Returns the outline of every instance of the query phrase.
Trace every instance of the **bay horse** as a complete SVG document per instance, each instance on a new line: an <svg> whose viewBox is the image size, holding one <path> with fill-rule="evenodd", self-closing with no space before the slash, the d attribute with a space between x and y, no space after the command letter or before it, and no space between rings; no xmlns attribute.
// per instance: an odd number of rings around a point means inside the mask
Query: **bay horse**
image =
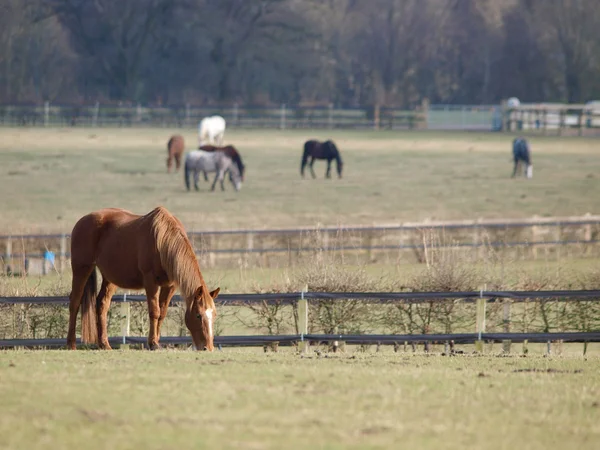
<svg viewBox="0 0 600 450"><path fill-rule="evenodd" d="M199 145L212 144L222 145L223 142L226 125L224 118L218 115L213 115L202 119L199 123L198 132Z"/></svg>
<svg viewBox="0 0 600 450"><path fill-rule="evenodd" d="M245 167L242 160L241 156L237 150L234 146L230 145L219 147L212 145L203 145L198 148L201 150L211 152L220 151L224 152L227 156L231 158L233 162L237 165L239 173L240 173L242 182L244 181L244 177ZM206 172L204 172L205 180L208 182Z"/></svg>
<svg viewBox="0 0 600 450"><path fill-rule="evenodd" d="M515 177L517 173L518 167L522 162L525 166L524 173L527 178L532 178L532 173L533 167L528 143L526 139L522 137L518 137L513 140L513 146L512 151L513 155L514 167L513 172L511 178Z"/></svg>
<svg viewBox="0 0 600 450"><path fill-rule="evenodd" d="M107 314L113 295L118 287L136 290L145 288L150 322L148 340L148 347L153 350L159 348L160 331L161 325L167 314L169 304L177 287L185 301L185 323L191 334L195 349L214 350L213 333L216 310L214 301L221 288L209 291L201 273L195 253L181 222L164 207L159 206L143 216L122 209L108 208L89 213L78 220L71 233L71 264L73 275L69 309L70 314L67 347L74 350L76 346L76 324L78 311L81 305L82 339L84 343L98 344L100 349L111 349L107 334ZM103 277L101 287L97 296L97 268Z"/></svg>
<svg viewBox="0 0 600 450"><path fill-rule="evenodd" d="M167 150L168 156L166 162L167 172L170 173L173 161L175 159L176 169L174 170L178 171L180 167L181 163L181 157L184 152L184 138L180 135L173 135L169 140L167 144Z"/></svg>
<svg viewBox="0 0 600 450"><path fill-rule="evenodd" d="M316 159L327 159L327 165L326 178L330 178L331 165L331 161L335 159L337 166L338 177L342 179L343 162L338 149L334 143L330 140L324 142L320 142L315 140L310 140L306 142L305 141L303 154L301 162L301 176L304 177L304 170L307 162L313 178L317 178L313 169L313 165Z"/></svg>
<svg viewBox="0 0 600 450"><path fill-rule="evenodd" d="M201 150L195 150L186 154L184 168L186 189L190 191L190 174L193 174L195 190L199 191L198 182L200 172L216 172L215 178L210 190L214 192L217 181L220 181L221 190L224 190L224 176L228 171L229 177L236 191L240 190L242 183L242 177L237 166L230 157L223 152L218 151L212 152Z"/></svg>

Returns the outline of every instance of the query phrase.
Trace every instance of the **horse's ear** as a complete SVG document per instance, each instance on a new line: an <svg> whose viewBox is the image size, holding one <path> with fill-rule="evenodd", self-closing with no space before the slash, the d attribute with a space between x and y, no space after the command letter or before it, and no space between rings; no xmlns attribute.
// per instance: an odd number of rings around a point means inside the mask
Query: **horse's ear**
<svg viewBox="0 0 600 450"><path fill-rule="evenodd" d="M218 295L220 291L220 287L217 288L211 292L210 293L211 298L214 300Z"/></svg>
<svg viewBox="0 0 600 450"><path fill-rule="evenodd" d="M203 293L203 286L199 286L201 287L198 287L195 293L194 297L197 298L201 298Z"/></svg>

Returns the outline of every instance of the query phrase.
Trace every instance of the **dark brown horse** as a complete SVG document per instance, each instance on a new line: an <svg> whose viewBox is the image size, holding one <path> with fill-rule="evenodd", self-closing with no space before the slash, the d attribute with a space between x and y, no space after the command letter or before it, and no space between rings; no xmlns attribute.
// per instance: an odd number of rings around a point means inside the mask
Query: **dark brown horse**
<svg viewBox="0 0 600 450"><path fill-rule="evenodd" d="M224 152L227 156L231 158L233 162L237 165L241 177L242 183L244 180L244 173L245 167L242 161L242 159L239 153L235 147L230 145L219 147L211 145L203 145L199 147L199 151L200 150L212 152L216 151L220 151ZM204 172L204 176L206 181L208 181L208 178L206 172Z"/></svg>
<svg viewBox="0 0 600 450"><path fill-rule="evenodd" d="M326 178L330 178L331 165L331 161L335 159L337 166L338 177L342 179L343 162L339 152L335 144L330 140L324 142L320 142L315 140L310 140L306 142L305 141L303 154L301 162L301 176L304 177L304 172L307 162L313 178L317 178L313 169L313 165L316 159L323 159L327 160L327 165Z"/></svg>
<svg viewBox="0 0 600 450"><path fill-rule="evenodd" d="M107 333L107 314L113 295L118 287L135 290L144 288L146 292L150 322L148 344L150 349L159 348L160 329L177 286L186 304L185 323L191 334L196 349L214 350L213 333L216 310L214 301L220 289L209 292L200 270L194 251L181 222L163 207L157 207L145 216L136 215L126 210L110 208L93 212L84 216L75 224L71 236L71 263L73 275L67 345L71 350L76 348L75 330L78 311L82 307L82 342L95 343L102 349L110 349ZM102 283L99 293L96 297L97 283L96 267L102 273Z"/></svg>
<svg viewBox="0 0 600 450"><path fill-rule="evenodd" d="M173 135L169 140L167 145L167 149L168 155L166 162L167 167L167 171L170 172L171 170L173 159L175 160L176 166L176 171L178 171L180 167L181 163L181 157L184 152L184 138L180 135Z"/></svg>

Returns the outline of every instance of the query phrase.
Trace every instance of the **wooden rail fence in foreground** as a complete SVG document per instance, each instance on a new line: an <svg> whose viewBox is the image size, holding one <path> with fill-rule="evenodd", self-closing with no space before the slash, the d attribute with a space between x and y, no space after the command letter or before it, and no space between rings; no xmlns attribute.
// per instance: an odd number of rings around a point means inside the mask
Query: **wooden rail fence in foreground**
<svg viewBox="0 0 600 450"><path fill-rule="evenodd" d="M378 253L413 254L421 251L426 247L455 247L472 248L491 247L496 249L522 247L530 249L530 257L534 259L538 256L538 248L572 245L582 245L588 253L591 245L600 242L600 216L587 214L579 217L536 217L524 219L491 219L393 224L382 226L311 227L288 229L253 229L210 231L189 231L189 236L203 264L213 268L222 259L228 256L241 257L255 256L265 259L270 255L286 255L292 264L293 259L304 253L317 251L359 253L369 259ZM4 248L2 261L5 274L8 267L12 272L46 273L55 269L61 271L66 267L69 256L69 234L39 234L35 235L0 235ZM44 254L50 250L56 259L51 263L44 261ZM37 272L31 270L33 263L37 264Z"/></svg>
<svg viewBox="0 0 600 450"><path fill-rule="evenodd" d="M600 329L572 332L527 332L517 333L511 332L511 304L536 300L559 302L577 301L600 302L600 290L513 291L481 291L464 292L334 293L302 292L267 294L223 294L216 299L217 305L239 306L253 303L294 305L297 309L297 334L279 335L215 336L216 346L251 346L268 344L297 345L303 350L307 349L310 341L333 341L351 344L375 344L379 345L436 342L448 345L475 343L477 351L483 351L483 342L502 342L504 352L509 353L511 342L545 342L550 353L551 342L600 342ZM334 300L358 299L372 303L390 303L401 302L426 303L452 300L476 304L475 329L473 333L426 334L319 334L309 332L309 305L311 301ZM122 335L109 337L110 345L131 344L145 344L146 336L130 336L131 302L146 302L146 296L121 294L113 296L113 302L121 304ZM65 339L0 339L0 348L23 347L65 347ZM34 304L41 305L68 305L68 297L58 296L54 297L0 297L0 305ZM486 333L486 309L488 304L499 302L503 305L503 332ZM163 344L192 344L189 336L165 336L160 338ZM183 301L180 296L173 296L172 307Z"/></svg>

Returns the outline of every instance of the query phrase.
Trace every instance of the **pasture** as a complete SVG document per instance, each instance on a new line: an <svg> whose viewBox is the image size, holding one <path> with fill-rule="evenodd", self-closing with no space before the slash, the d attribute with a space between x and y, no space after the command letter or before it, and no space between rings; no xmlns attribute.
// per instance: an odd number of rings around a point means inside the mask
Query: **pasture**
<svg viewBox="0 0 600 450"><path fill-rule="evenodd" d="M82 351L6 351L0 353L0 396L3 400L0 421L0 446L6 449L31 448L138 448L155 449L250 448L254 449L353 448L367 449L404 447L426 449L560 449L565 448L596 449L600 435L600 359L596 357L565 356L560 358L471 356L442 357L408 353L393 353L388 347L379 353L351 352L325 355L299 355L288 349L275 354L253 349L227 349L212 354L167 350L157 352L127 351L100 352Z"/></svg>
<svg viewBox="0 0 600 450"><path fill-rule="evenodd" d="M449 132L288 130L226 130L225 143L237 146L247 168L245 184L239 193L227 182L225 192L209 192L210 184L201 180L201 192L186 192L182 173L166 174L166 144L171 134L182 133L188 150L197 147L197 130L96 128L32 129L2 128L0 132L0 189L2 194L1 234L69 232L77 219L93 209L114 206L145 214L160 203L178 216L189 230L289 227L323 225L365 225L432 220L579 215L598 212L600 204L600 159L595 138L530 137L535 178L511 180L511 134ZM344 179L324 179L325 162L315 162L316 180L299 178L303 142L309 138L335 140L344 160Z"/></svg>

